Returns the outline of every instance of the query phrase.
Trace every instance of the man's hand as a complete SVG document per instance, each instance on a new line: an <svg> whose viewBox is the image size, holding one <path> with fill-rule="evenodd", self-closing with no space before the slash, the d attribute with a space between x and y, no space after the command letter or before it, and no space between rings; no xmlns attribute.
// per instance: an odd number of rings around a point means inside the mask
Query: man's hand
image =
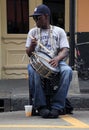
<svg viewBox="0 0 89 130"><path fill-rule="evenodd" d="M62 48L58 54L57 56L50 60L49 64L53 67L57 67L59 62L68 56L69 50L68 48Z"/></svg>
<svg viewBox="0 0 89 130"><path fill-rule="evenodd" d="M33 38L32 36L31 40L31 44L29 48L26 48L26 52L30 58L31 55L33 51L34 53L35 48L37 44L37 42L36 38Z"/></svg>
<svg viewBox="0 0 89 130"><path fill-rule="evenodd" d="M32 48L36 47L37 43L37 42L36 38L35 38L31 40L31 47L34 47Z"/></svg>
<svg viewBox="0 0 89 130"><path fill-rule="evenodd" d="M53 67L57 67L58 66L58 62L59 62L58 56L55 57L49 61L49 64Z"/></svg>

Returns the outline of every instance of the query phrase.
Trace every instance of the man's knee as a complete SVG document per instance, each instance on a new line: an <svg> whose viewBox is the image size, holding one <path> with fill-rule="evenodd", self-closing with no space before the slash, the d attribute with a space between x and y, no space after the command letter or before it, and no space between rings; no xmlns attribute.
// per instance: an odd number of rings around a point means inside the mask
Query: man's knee
<svg viewBox="0 0 89 130"><path fill-rule="evenodd" d="M72 72L73 74L71 67L69 65L65 70L65 74L67 75L70 80L72 80Z"/></svg>

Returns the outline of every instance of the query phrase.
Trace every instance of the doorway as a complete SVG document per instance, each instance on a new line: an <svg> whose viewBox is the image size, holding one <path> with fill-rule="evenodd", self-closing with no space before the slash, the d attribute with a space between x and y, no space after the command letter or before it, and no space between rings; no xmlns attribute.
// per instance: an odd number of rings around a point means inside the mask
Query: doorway
<svg viewBox="0 0 89 130"><path fill-rule="evenodd" d="M50 9L51 11L52 20L51 18L51 24L58 26L64 29L65 25L64 26L65 22L65 0L50 0L46 1L48 0L43 0L43 4L47 5Z"/></svg>

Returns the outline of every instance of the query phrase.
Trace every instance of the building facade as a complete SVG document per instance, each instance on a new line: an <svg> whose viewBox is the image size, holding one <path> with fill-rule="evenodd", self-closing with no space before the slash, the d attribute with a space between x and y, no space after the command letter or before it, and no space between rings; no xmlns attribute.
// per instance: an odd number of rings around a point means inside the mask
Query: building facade
<svg viewBox="0 0 89 130"><path fill-rule="evenodd" d="M47 4L50 8L52 12L53 19L53 23L64 28L66 32L69 32L69 1L71 0L48 0L50 1L42 0L0 0L0 79L11 79L22 78L26 78L27 74L27 66L29 62L29 59L26 54L25 50L25 46L27 34L28 30L33 27L35 23L34 22L32 18L29 18L29 14L32 14L35 7L40 4L42 3ZM76 18L75 24L76 22L75 28L76 32L79 32L79 37L81 32L83 33L87 33L88 35L89 29L89 17L88 10L89 1L87 0L75 0L76 2L76 7L75 20ZM13 22L14 20L14 24L12 24ZM15 27L13 26L11 25L15 25ZM18 28L14 28L18 26ZM19 22L20 20L21 22L21 23ZM55 9L56 7L56 11Z"/></svg>

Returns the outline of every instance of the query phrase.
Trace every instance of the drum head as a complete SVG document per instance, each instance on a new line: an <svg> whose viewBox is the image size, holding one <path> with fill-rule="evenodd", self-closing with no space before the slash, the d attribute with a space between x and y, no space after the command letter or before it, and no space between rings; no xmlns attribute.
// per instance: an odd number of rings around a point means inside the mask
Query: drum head
<svg viewBox="0 0 89 130"><path fill-rule="evenodd" d="M40 62L41 62L47 67L51 70L57 73L59 72L59 67L53 67L46 61L50 61L52 58L50 56L43 52L37 52L37 54L39 58Z"/></svg>

